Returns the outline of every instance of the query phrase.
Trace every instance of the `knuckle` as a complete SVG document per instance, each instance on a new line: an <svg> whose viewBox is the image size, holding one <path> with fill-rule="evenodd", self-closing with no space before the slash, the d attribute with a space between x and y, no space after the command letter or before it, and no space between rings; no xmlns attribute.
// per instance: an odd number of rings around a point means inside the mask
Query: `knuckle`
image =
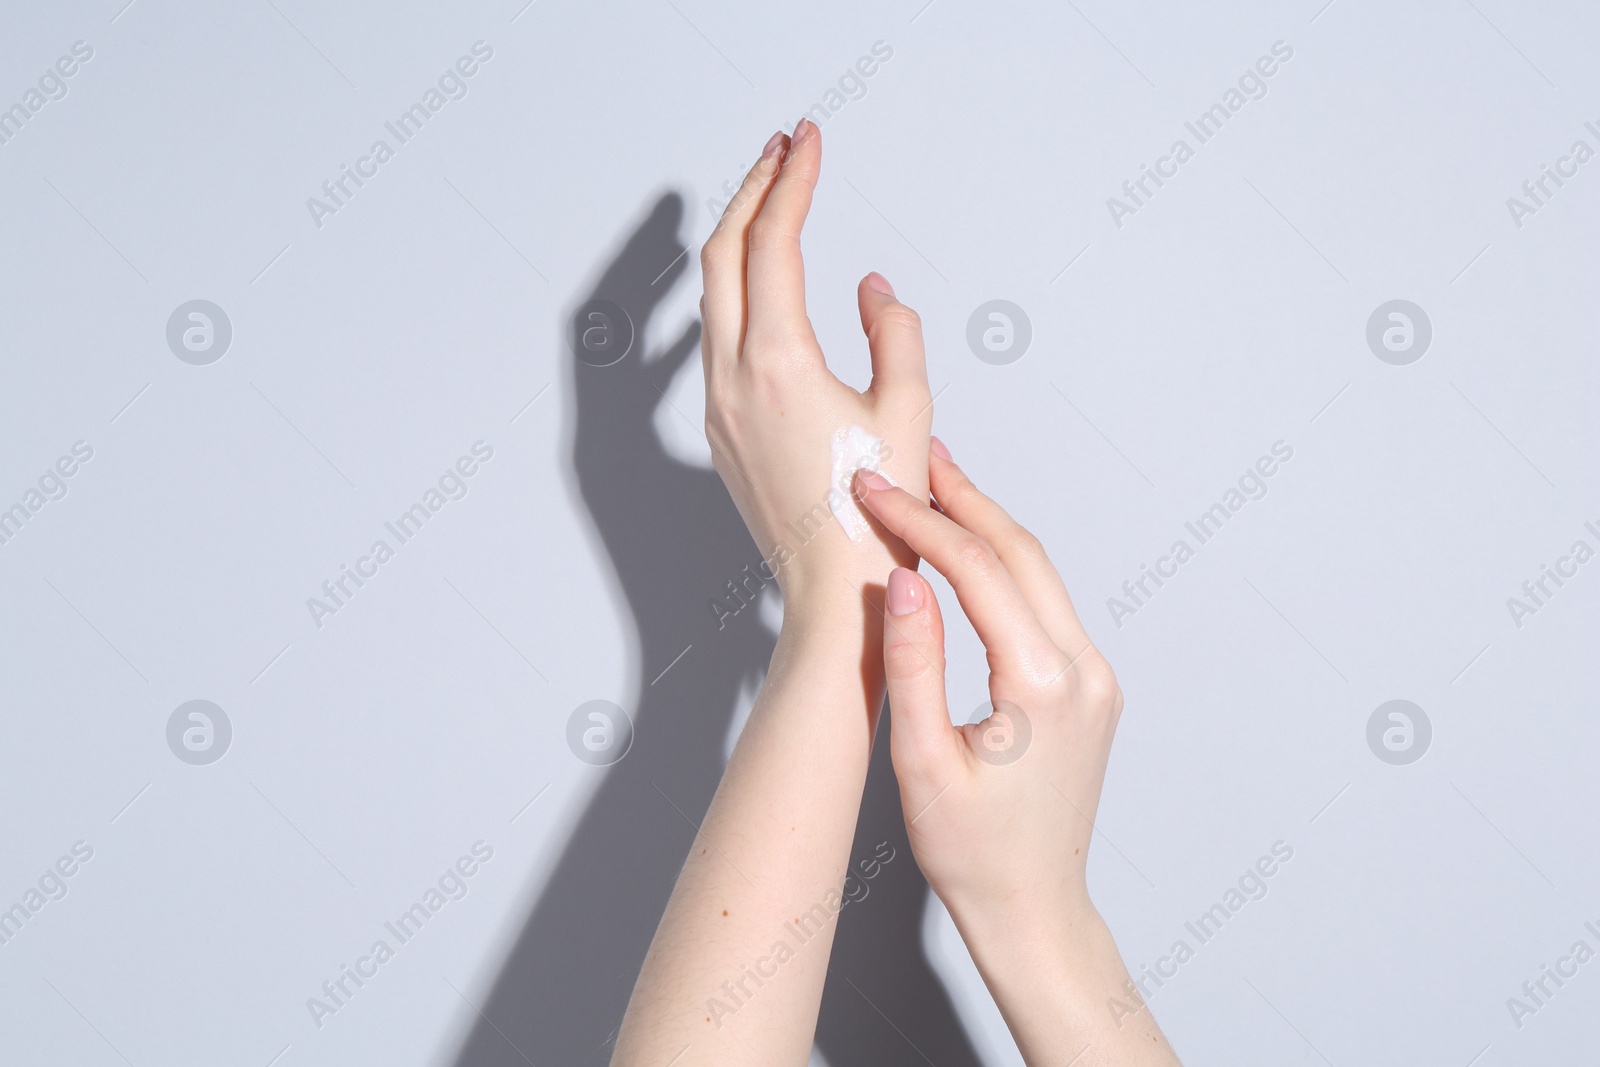
<svg viewBox="0 0 1600 1067"><path fill-rule="evenodd" d="M806 197L816 188L820 174L820 167L803 157L801 150L809 141L809 137L803 137L800 141L791 143L789 155L778 171L774 186L774 190L785 189L802 192Z"/></svg>
<svg viewBox="0 0 1600 1067"><path fill-rule="evenodd" d="M1102 657L1085 657L1080 676L1080 691L1087 711L1095 717L1114 721L1120 713L1123 703L1122 693L1114 671Z"/></svg>
<svg viewBox="0 0 1600 1067"><path fill-rule="evenodd" d="M892 532L899 536L915 549L919 546L928 547L937 543L935 539L939 532L936 518L927 509L913 506L914 502L905 497L884 493L882 504L886 506L887 513L884 517ZM929 552L919 550L917 554L926 556Z"/></svg>
<svg viewBox="0 0 1600 1067"><path fill-rule="evenodd" d="M928 651L909 641L891 641L884 646L885 672L888 679L895 682L910 682L920 680L935 673L934 658Z"/></svg>
<svg viewBox="0 0 1600 1067"><path fill-rule="evenodd" d="M726 216L721 219L702 245L700 252L700 260L703 271L709 274L721 274L731 271L738 266L741 254L742 238L738 221Z"/></svg>
<svg viewBox="0 0 1600 1067"><path fill-rule="evenodd" d="M751 347L756 350L757 356L750 360L745 372L752 403L757 406L777 403L793 396L805 383L804 358L792 336L792 330L787 323L768 323L760 329L752 327Z"/></svg>
<svg viewBox="0 0 1600 1067"><path fill-rule="evenodd" d="M920 315L913 309L903 304L895 303L880 309L873 323L873 333L908 334L920 335L922 330L922 321Z"/></svg>
<svg viewBox="0 0 1600 1067"><path fill-rule="evenodd" d="M779 408L793 393L792 385L787 378L774 368L762 367L752 371L750 377L750 391L753 404L758 410L769 411Z"/></svg>
<svg viewBox="0 0 1600 1067"><path fill-rule="evenodd" d="M994 549L982 538L974 534L965 534L955 545L952 554L953 561L958 568L982 574L991 571L998 562Z"/></svg>
<svg viewBox="0 0 1600 1067"><path fill-rule="evenodd" d="M987 498L983 494L963 471L956 469L948 473L949 485L945 487L944 502L952 505L963 512L968 511L987 502Z"/></svg>
<svg viewBox="0 0 1600 1067"><path fill-rule="evenodd" d="M1041 540L1029 530L1014 522L1005 535L1005 545L1007 552L1025 561L1032 563L1048 562L1047 553Z"/></svg>
<svg viewBox="0 0 1600 1067"><path fill-rule="evenodd" d="M749 227L749 246L752 252L780 247L788 241L792 235L786 226L771 216L761 215Z"/></svg>

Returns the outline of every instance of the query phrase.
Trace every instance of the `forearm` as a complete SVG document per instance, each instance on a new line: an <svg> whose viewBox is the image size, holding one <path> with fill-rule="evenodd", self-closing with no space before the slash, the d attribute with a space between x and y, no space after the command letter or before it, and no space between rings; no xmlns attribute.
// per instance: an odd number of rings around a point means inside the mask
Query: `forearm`
<svg viewBox="0 0 1600 1067"><path fill-rule="evenodd" d="M857 592L841 581L837 595L788 610L769 672L692 848L640 973L618 1040L613 1063L627 1067L730 1063L804 1064L809 1054L868 762L873 725L882 702L880 624Z"/></svg>
<svg viewBox="0 0 1600 1067"><path fill-rule="evenodd" d="M1174 1067L1179 1061L1130 980L1111 933L1091 903L1059 908L1053 915L963 915L956 919L959 928L1029 1067L1129 1067Z"/></svg>

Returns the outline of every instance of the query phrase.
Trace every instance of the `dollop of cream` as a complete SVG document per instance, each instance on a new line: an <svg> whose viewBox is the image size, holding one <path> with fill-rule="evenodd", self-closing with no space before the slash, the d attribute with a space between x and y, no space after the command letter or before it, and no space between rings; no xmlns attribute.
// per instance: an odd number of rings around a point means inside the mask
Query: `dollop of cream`
<svg viewBox="0 0 1600 1067"><path fill-rule="evenodd" d="M861 427L853 425L836 431L832 439L831 484L838 492L829 493L829 507L837 522L851 540L858 540L870 531L870 526L854 496L852 482L855 472L861 469L878 472L888 479L888 474L880 470L884 441Z"/></svg>

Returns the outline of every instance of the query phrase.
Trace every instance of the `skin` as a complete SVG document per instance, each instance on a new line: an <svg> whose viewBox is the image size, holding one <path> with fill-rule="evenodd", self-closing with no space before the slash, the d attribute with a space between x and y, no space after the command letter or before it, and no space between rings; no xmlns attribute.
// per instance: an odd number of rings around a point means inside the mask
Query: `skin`
<svg viewBox="0 0 1600 1067"><path fill-rule="evenodd" d="M1110 666L1087 638L1063 582L1037 539L977 489L935 438L930 476L939 511L875 475L858 473L865 505L878 521L947 579L988 653L992 715L981 723L952 727L946 699L943 621L936 596L924 577L900 567L889 575L883 647L894 724L890 747L913 852L927 880L949 910L1028 1065L1171 1065L1179 1063L1151 1015L1126 989L1129 978L1109 930L1090 900L1084 875L1096 811L1123 698Z"/></svg>
<svg viewBox="0 0 1600 1067"><path fill-rule="evenodd" d="M623 1067L807 1063L878 712L887 692L897 721L891 749L917 861L956 921L1029 1064L1176 1064L1147 1009L1117 1026L1105 1003L1125 993L1126 972L1084 886L1084 863L1121 697L1109 668L1089 644L1061 582L1036 542L972 486L929 436L932 414L919 318L876 273L863 278L856 295L872 358L872 385L860 394L832 376L806 316L800 234L821 169L821 137L814 124L802 120L791 139L775 134L702 250L706 430L717 469L782 589L784 618L771 666L652 942L619 1032L612 1062ZM1003 766L991 761L1003 721L952 728L944 700L942 621L930 586L911 569L921 557L947 576L989 651L993 698L1024 708L1033 736L1021 759ZM831 437L852 424L884 439L891 448L881 475L861 475L853 486L830 486ZM871 512L872 533L852 541L827 511L829 493L853 491ZM930 486L943 512L928 507Z"/></svg>
<svg viewBox="0 0 1600 1067"><path fill-rule="evenodd" d="M885 683L881 650L883 582L895 564L915 561L903 544L875 533L851 541L828 511L831 477L831 441L836 430L854 424L887 441L894 453L884 466L893 479L926 500L928 435L932 417L918 317L874 274L857 287L861 319L871 350L873 380L862 394L832 376L807 318L799 236L821 168L821 139L814 124L801 122L792 140L775 135L703 248L702 352L707 392L706 430L717 468L765 559L781 558L779 542L793 550L775 572L784 600L784 620L769 670L645 960L617 1040L613 1064L805 1064L809 1055L835 926L828 904L840 898ZM788 924L820 906L828 921L757 987L741 970L767 959L779 938L797 944ZM817 518L803 544L788 527Z"/></svg>

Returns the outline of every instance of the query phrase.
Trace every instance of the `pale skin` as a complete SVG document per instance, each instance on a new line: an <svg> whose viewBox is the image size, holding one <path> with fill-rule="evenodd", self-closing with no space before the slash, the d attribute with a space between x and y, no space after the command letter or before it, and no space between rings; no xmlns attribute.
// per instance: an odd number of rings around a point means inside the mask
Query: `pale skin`
<svg viewBox="0 0 1600 1067"><path fill-rule="evenodd" d="M619 1033L612 1062L620 1067L807 1063L836 922L829 920L803 942L792 933L795 918L838 911L877 718L886 693L895 719L891 751L916 862L950 912L1030 1067L1178 1063L1147 1008L1117 1016L1107 1002L1128 1000L1126 970L1084 884L1086 855L1122 696L1110 668L1083 631L1063 583L1036 540L977 489L929 432L932 418L920 321L877 273L862 280L856 294L872 360L872 386L861 394L832 376L806 316L800 235L821 167L821 133L804 120L790 138L775 134L702 251L706 428L716 466L765 558L776 561L785 615L771 666L649 949ZM931 586L912 569L920 557L947 578L988 652L993 702L1021 714L956 729L945 705L943 621ZM862 471L850 487L872 517L872 533L854 541L831 519L801 545L793 526L829 497L831 435L852 424L886 440L892 449L881 476ZM1032 739L1014 762L994 759L995 736L1015 738L1024 716Z"/></svg>

